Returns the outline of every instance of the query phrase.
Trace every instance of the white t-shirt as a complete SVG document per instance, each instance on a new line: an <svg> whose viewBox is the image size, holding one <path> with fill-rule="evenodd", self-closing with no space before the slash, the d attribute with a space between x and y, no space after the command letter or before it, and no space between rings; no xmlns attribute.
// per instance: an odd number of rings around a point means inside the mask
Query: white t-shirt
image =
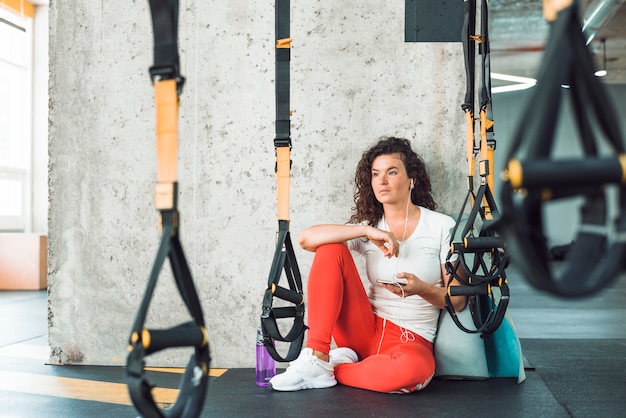
<svg viewBox="0 0 626 418"><path fill-rule="evenodd" d="M387 290L376 281L381 278L392 279L397 273L406 272L411 273L427 283L439 287L444 285L440 266L445 263L450 246L450 234L455 222L450 216L438 213L420 206L421 213L419 222L414 231L405 241L400 242L399 257L385 258L381 250L368 240L361 238L348 241L348 248L365 256L366 272L370 285L367 291L373 311L380 317L387 319L400 326L416 333L429 341L434 342L440 309L426 301L417 294L403 298ZM379 221L378 229L388 230L384 218Z"/></svg>

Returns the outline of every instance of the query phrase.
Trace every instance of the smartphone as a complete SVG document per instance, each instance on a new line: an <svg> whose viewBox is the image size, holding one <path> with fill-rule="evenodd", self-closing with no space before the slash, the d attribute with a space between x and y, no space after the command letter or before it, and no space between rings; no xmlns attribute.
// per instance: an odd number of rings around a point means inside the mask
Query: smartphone
<svg viewBox="0 0 626 418"><path fill-rule="evenodd" d="M385 284L400 285L405 285L408 283L406 279L404 278L396 278L394 279L378 279L377 282Z"/></svg>

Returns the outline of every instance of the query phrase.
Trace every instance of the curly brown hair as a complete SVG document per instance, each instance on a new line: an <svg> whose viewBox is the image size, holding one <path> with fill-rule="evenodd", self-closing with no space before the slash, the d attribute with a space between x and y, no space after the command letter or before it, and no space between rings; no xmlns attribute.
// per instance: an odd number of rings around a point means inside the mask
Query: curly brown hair
<svg viewBox="0 0 626 418"><path fill-rule="evenodd" d="M430 179L424 161L412 148L409 140L395 137L387 137L379 140L379 142L365 152L358 164L355 176L355 186L354 199L355 205L352 209L353 213L350 219L350 223L360 223L366 220L369 225L375 226L382 217L384 211L383 206L375 197L371 184L371 170L373 162L379 155L399 154L406 168L408 176L413 180L415 185L411 194L411 203L433 210L438 206L434 201Z"/></svg>

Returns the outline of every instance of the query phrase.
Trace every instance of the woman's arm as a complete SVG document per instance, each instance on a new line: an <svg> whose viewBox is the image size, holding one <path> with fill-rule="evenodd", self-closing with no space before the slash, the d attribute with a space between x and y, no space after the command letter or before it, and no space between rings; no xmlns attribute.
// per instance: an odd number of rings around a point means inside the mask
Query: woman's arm
<svg viewBox="0 0 626 418"><path fill-rule="evenodd" d="M319 246L332 243L344 243L349 240L363 237L367 238L380 248L383 253L386 257L397 256L399 251L399 245L397 241L391 233L371 226L362 224L356 225L324 224L313 226L302 231L299 236L298 241L300 246L307 251L315 252Z"/></svg>

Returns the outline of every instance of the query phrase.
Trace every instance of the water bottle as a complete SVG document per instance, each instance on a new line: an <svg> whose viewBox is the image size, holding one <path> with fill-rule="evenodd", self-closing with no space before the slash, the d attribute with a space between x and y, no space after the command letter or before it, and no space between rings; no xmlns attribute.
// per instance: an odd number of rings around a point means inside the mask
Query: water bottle
<svg viewBox="0 0 626 418"><path fill-rule="evenodd" d="M269 381L276 373L276 367L275 360L270 355L263 343L263 336L262 329L260 326L257 330L256 341L256 386L268 386Z"/></svg>

